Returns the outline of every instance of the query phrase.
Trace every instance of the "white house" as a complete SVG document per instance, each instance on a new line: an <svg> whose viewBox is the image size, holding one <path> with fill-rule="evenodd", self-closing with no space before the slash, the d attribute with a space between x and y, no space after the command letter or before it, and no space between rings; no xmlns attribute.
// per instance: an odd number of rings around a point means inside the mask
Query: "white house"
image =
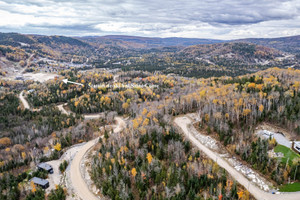
<svg viewBox="0 0 300 200"><path fill-rule="evenodd" d="M292 146L294 150L300 154L300 141L294 141L293 144L293 146Z"/></svg>

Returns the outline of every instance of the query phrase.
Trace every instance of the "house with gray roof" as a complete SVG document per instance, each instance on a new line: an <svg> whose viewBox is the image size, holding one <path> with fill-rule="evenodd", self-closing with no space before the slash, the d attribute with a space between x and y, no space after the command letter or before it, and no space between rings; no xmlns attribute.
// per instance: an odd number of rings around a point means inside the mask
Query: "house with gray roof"
<svg viewBox="0 0 300 200"><path fill-rule="evenodd" d="M294 141L292 146L295 151L299 154L300 154L300 141Z"/></svg>
<svg viewBox="0 0 300 200"><path fill-rule="evenodd" d="M40 171L44 171L42 170L49 172L47 173L53 174L53 170L52 166L46 163L40 163L40 165L39 163L37 167Z"/></svg>
<svg viewBox="0 0 300 200"><path fill-rule="evenodd" d="M47 180L36 177L34 177L31 179L31 183L32 182L37 186L41 187L41 188L45 189L49 187L49 181L47 181Z"/></svg>

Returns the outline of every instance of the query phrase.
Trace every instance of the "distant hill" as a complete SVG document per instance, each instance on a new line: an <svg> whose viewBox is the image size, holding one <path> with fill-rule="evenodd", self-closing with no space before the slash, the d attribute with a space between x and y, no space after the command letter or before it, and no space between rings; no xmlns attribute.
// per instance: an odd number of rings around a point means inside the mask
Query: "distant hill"
<svg viewBox="0 0 300 200"><path fill-rule="evenodd" d="M36 40L36 42L44 44L53 48L56 48L57 46L64 45L74 46L81 47L87 47L91 46L87 43L77 39L71 37L59 36L47 36L33 35L32 38Z"/></svg>
<svg viewBox="0 0 300 200"><path fill-rule="evenodd" d="M168 38L148 37L127 36L119 35L97 36L75 37L55 36L33 35L28 35L16 33L0 33L0 45L8 45L16 47L27 45L36 46L44 45L56 49L63 47L66 49L75 47L76 49L81 48L102 47L100 48L109 47L128 49L149 49L153 48L176 47L186 47L204 44L212 44L234 42L246 42L268 47L295 54L300 54L300 36L296 36L276 38L254 38L235 40L227 41L223 40L188 38L180 38L172 37Z"/></svg>
<svg viewBox="0 0 300 200"><path fill-rule="evenodd" d="M128 48L157 48L162 47L181 46L185 46L183 47L199 44L211 44L223 42L225 41L221 40L208 39L186 38L179 38L175 37L169 38L145 37L130 36L114 35L109 35L107 36L83 37L79 38L84 41L101 43L102 44L117 44L123 47Z"/></svg>
<svg viewBox="0 0 300 200"><path fill-rule="evenodd" d="M27 35L15 33L0 33L0 57L3 61L0 67L7 68L13 62L18 63L21 61L26 61L32 54L36 59L47 58L53 60L74 64L88 65L93 67L106 68L121 68L127 70L160 71L164 73L177 73L185 76L204 77L228 75L234 76L252 72L276 66L283 68L292 67L299 68L299 36L269 39L248 39L227 41L208 39L182 38L163 38L147 37L125 36L99 36L77 37L35 35ZM7 65L5 59L9 61Z"/></svg>
<svg viewBox="0 0 300 200"><path fill-rule="evenodd" d="M87 47L90 45L89 44L80 40L71 37L59 36L53 36L33 35L27 35L16 33L0 33L0 45L8 45L16 47L21 46L27 46L25 45L35 46L43 44L44 45L55 48L59 47L61 45L67 45L81 47Z"/></svg>
<svg viewBox="0 0 300 200"><path fill-rule="evenodd" d="M121 40L117 39L113 39L100 36L89 36L85 37L75 37L80 40L88 43L91 45L97 46L101 48L106 47L117 47L127 49L142 49L147 48L147 46L141 43L137 43L130 41Z"/></svg>
<svg viewBox="0 0 300 200"><path fill-rule="evenodd" d="M285 37L275 38L253 38L237 40L236 41L244 42L248 42L273 48L286 52L297 54L300 54L300 35L296 36Z"/></svg>
<svg viewBox="0 0 300 200"><path fill-rule="evenodd" d="M21 46L21 43L28 44L34 44L36 41L31 38L30 36L16 33L0 33L0 45L20 46Z"/></svg>
<svg viewBox="0 0 300 200"><path fill-rule="evenodd" d="M127 49L145 49L156 48L177 46L178 47L186 47L195 45L206 44L211 44L233 42L244 42L251 43L272 48L285 52L296 54L300 54L300 36L296 36L276 38L254 38L234 40L227 41L225 40L208 39L188 38L172 37L168 38L148 37L129 36L119 35L109 35L107 36L100 36L78 37L77 39L94 44L99 44L107 46L111 46L120 47Z"/></svg>
<svg viewBox="0 0 300 200"><path fill-rule="evenodd" d="M184 57L188 59L193 59L205 61L210 64L220 65L224 66L235 65L264 65L275 64L277 59L279 62L279 58L283 59L286 55L284 53L276 49L254 44L242 42L233 42L229 43L210 44L204 45L197 45L188 47L178 52L178 56Z"/></svg>

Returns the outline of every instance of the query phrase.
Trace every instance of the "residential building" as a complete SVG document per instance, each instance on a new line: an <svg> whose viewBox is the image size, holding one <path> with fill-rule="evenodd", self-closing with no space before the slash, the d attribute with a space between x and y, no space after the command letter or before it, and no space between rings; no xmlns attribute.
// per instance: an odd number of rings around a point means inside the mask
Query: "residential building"
<svg viewBox="0 0 300 200"><path fill-rule="evenodd" d="M48 188L49 186L49 181L47 181L47 180L36 177L33 177L31 180L34 184L38 186L43 188L44 189Z"/></svg>
<svg viewBox="0 0 300 200"><path fill-rule="evenodd" d="M51 174L53 173L53 169L52 166L46 163L42 163L38 164L37 168L42 171L44 170Z"/></svg>

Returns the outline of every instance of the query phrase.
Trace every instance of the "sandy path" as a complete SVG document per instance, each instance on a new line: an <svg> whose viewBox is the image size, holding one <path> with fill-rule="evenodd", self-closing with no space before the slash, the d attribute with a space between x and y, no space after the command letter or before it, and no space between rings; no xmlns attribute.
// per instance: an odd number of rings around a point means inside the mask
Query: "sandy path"
<svg viewBox="0 0 300 200"><path fill-rule="evenodd" d="M101 117L104 117L104 113L96 113L94 114L86 114L81 116L83 116L85 120L97 119ZM27 100L23 97L24 91L22 91L19 96L19 98L24 106L24 108L29 109L30 109L30 106ZM66 103L58 105L57 104L57 108L64 114L70 115L69 114L73 112L69 111L68 111L63 107L68 104ZM40 110L38 109L37 109L35 110Z"/></svg>
<svg viewBox="0 0 300 200"><path fill-rule="evenodd" d="M20 99L25 109L30 109L30 107L27 101L24 97L24 95L23 97L24 91L22 91L19 95L19 99Z"/></svg>
<svg viewBox="0 0 300 200"><path fill-rule="evenodd" d="M82 115L85 120L97 119L101 117L104 117L104 113L96 113L92 114L88 114ZM68 111L63 107L68 104L66 103L64 104L57 105L57 108L64 114L70 115L69 114L74 112ZM75 116L75 113L74 114Z"/></svg>
<svg viewBox="0 0 300 200"><path fill-rule="evenodd" d="M84 119L87 120L96 119L102 117L104 117L104 113L99 113L97 114L87 114L83 115Z"/></svg>
<svg viewBox="0 0 300 200"><path fill-rule="evenodd" d="M90 149L97 143L98 139L98 138L95 139L86 143L78 152L75 156L71 163L70 170L71 177L70 175L70 177L71 183L75 192L77 196L84 200L98 200L99 198L94 195L89 189L86 183L81 174L80 167L81 169L80 163L84 156L88 151ZM114 129L114 132L118 132L122 130L126 125L125 121L121 118L120 117L116 117L117 125Z"/></svg>
<svg viewBox="0 0 300 200"><path fill-rule="evenodd" d="M268 193L264 191L259 188L246 178L239 172L226 162L218 153L214 152L202 144L191 134L190 133L187 126L193 122L188 118L186 117L177 117L174 121L183 131L187 138L197 147L213 160L217 160L218 165L222 167L223 168L242 185L257 199L260 200L299 200L300 198L300 192L287 193L275 194Z"/></svg>
<svg viewBox="0 0 300 200"><path fill-rule="evenodd" d="M60 104L62 105L58 105L57 108L64 114L69 115L69 112L66 111L63 106L67 104Z"/></svg>

